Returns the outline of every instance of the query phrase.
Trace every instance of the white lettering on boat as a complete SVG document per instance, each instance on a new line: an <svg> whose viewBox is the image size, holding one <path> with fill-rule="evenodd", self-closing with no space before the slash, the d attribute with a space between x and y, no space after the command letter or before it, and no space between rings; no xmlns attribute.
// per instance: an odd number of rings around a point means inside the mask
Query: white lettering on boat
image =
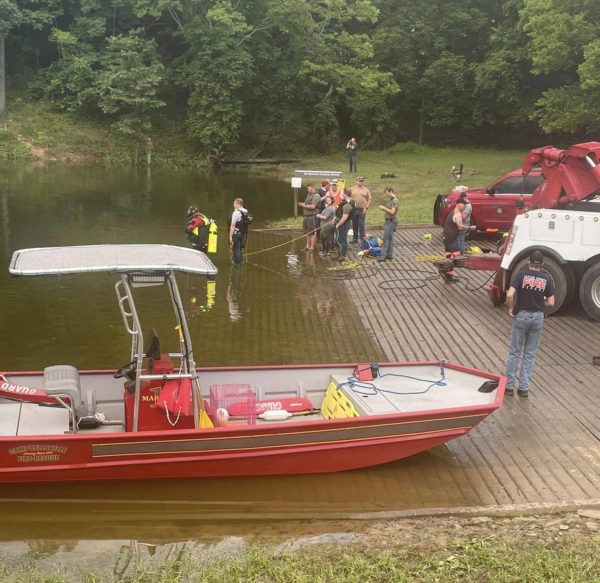
<svg viewBox="0 0 600 583"><path fill-rule="evenodd" d="M30 395L35 395L37 392L37 390L33 388L14 384L6 382L2 382L0 385L0 390L12 393Z"/></svg>

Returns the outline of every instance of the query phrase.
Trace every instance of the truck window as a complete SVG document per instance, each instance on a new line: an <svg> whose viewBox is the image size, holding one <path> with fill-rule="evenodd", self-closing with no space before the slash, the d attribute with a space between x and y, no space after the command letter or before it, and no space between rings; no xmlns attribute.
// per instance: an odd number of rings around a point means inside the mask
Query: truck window
<svg viewBox="0 0 600 583"><path fill-rule="evenodd" d="M535 190L541 183L542 179L541 175L536 176L534 175L528 175L525 181L524 190L524 194L532 194Z"/></svg>
<svg viewBox="0 0 600 583"><path fill-rule="evenodd" d="M523 176L513 176L504 179L494 185L493 187L495 194L520 194L522 186L523 180Z"/></svg>

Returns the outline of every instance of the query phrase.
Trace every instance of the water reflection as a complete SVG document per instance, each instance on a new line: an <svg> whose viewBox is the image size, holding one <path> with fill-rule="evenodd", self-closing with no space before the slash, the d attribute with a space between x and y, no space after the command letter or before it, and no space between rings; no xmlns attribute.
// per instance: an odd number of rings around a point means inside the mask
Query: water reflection
<svg viewBox="0 0 600 583"><path fill-rule="evenodd" d="M244 265L236 264L231 266L229 276L229 281L226 298L227 299L230 321L236 322L242 319L242 308L240 308L240 296L243 300L243 290L245 274L247 267Z"/></svg>

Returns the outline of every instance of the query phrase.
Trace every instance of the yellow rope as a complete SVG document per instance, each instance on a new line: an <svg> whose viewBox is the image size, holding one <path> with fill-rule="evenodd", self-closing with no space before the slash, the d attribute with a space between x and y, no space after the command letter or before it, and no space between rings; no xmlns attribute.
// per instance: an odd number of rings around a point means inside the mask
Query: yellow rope
<svg viewBox="0 0 600 583"><path fill-rule="evenodd" d="M298 237L274 246L264 249L247 253L244 256L248 256L266 252L282 247L304 238L309 235L318 231L320 227L314 230L302 235Z"/></svg>
<svg viewBox="0 0 600 583"><path fill-rule="evenodd" d="M445 258L444 256L434 255L424 255L422 256L415 256L415 261L420 262L434 262L444 260Z"/></svg>

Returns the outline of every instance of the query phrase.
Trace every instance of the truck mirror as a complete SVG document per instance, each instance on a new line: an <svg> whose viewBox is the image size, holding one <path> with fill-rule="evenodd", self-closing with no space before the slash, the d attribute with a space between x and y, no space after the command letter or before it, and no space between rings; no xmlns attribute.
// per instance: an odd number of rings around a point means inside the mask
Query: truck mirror
<svg viewBox="0 0 600 583"><path fill-rule="evenodd" d="M495 194L495 189L491 187L489 189L488 187L486 191L488 195L494 196Z"/></svg>
<svg viewBox="0 0 600 583"><path fill-rule="evenodd" d="M525 205L523 197L522 196L516 200L515 203L517 210L523 210L525 207Z"/></svg>

